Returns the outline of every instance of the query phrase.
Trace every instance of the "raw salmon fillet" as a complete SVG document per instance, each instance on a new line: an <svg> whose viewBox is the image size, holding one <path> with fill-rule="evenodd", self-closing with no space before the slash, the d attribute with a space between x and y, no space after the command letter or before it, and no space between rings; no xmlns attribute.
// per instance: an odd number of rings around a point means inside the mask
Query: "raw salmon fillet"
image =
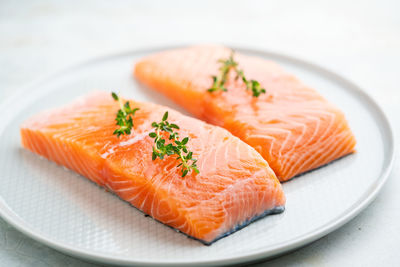
<svg viewBox="0 0 400 267"><path fill-rule="evenodd" d="M235 79L235 71L230 71L226 87L228 92L206 92L213 84L211 76L218 74L220 65L217 60L229 58L231 50L225 47L210 45L198 46L171 50L154 54L144 58L135 65L134 76L144 84L164 94L186 109L198 118L215 125L223 127L257 150L267 161L281 182L286 181L297 175L321 166L350 153L354 152L356 142L343 113L320 95L313 89L305 85L294 76L286 72L278 65L270 61L237 53L233 56L248 80L252 79L256 80L266 89L266 93L257 98L252 96L251 91L246 90L245 84L239 79Z"/></svg>
<svg viewBox="0 0 400 267"><path fill-rule="evenodd" d="M116 128L115 119L119 105L107 92L96 92L83 97L64 107L40 113L26 121L21 127L22 146L88 178L99 185L106 188L153 218L207 244L227 235L268 214L283 212L285 199L280 183L266 161L252 148L224 129L207 124L201 121L181 114L166 107L153 104L130 101L130 106L139 108L134 117L134 127L130 135L124 135L119 138L112 134ZM179 124L180 128L179 133L181 137L189 136L188 150L193 151L193 157L197 159L199 174L192 172L183 178L175 156L152 160L152 148L154 141L148 134L154 130L150 124L154 121L159 122L167 109L169 113L168 122Z"/></svg>

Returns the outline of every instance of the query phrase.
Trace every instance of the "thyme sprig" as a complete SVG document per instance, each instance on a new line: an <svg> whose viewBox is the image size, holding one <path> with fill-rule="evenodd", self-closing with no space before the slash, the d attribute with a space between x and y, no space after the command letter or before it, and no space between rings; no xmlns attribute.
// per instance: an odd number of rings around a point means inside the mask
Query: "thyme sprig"
<svg viewBox="0 0 400 267"><path fill-rule="evenodd" d="M133 121L132 117L134 116L136 111L140 109L138 108L133 108L133 110L130 106L129 101L126 101L124 105L122 101L120 98L116 93L112 92L112 96L114 100L119 102L120 108L117 113L115 118L116 122L116 125L120 126L112 133L118 137L120 137L120 135L126 134L130 134L133 127Z"/></svg>
<svg viewBox="0 0 400 267"><path fill-rule="evenodd" d="M185 137L181 141L178 134L174 129L178 130L179 126L175 124L167 122L168 116L168 111L164 113L161 123L153 122L151 126L155 128L154 132L149 133L150 137L155 139L153 149L152 156L152 160L156 160L157 158L164 159L165 156L177 155L176 159L181 161L178 165L181 169L182 177L185 177L191 170L199 174L199 171L196 164L197 160L193 158L193 152L189 151L186 146L189 140L189 137ZM170 140L170 143L166 144L168 142L163 137L163 132L169 134L168 140Z"/></svg>
<svg viewBox="0 0 400 267"><path fill-rule="evenodd" d="M209 92L222 91L226 92L228 90L225 86L228 76L230 70L233 69L236 73L236 80L240 78L246 86L246 90L251 90L254 97L259 97L261 94L266 93L266 89L262 88L259 82L255 80L247 80L244 74L243 70L238 68L238 63L234 59L234 51L232 51L228 59L221 59L217 61L222 64L219 69L220 73L216 76L212 76L213 82L212 87L207 90Z"/></svg>
<svg viewBox="0 0 400 267"><path fill-rule="evenodd" d="M212 76L213 82L213 83L212 87L208 89L208 92L223 91L227 92L227 90L224 85L227 80L227 77L229 72L232 67L236 70L238 64L234 61L233 56L234 52L232 50L232 52L228 59L221 59L217 61L222 64L220 68L219 67L220 72L218 76Z"/></svg>

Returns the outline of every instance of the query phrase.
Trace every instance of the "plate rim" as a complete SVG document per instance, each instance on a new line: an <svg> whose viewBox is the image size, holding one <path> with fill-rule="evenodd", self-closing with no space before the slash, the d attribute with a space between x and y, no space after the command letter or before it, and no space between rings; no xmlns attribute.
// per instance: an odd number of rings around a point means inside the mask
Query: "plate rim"
<svg viewBox="0 0 400 267"><path fill-rule="evenodd" d="M261 55L267 58L274 58L290 62L299 65L319 74L341 83L345 85L346 90L363 98L364 102L368 102L368 106L376 111L381 124L385 127L382 131L387 138L388 152L384 154L390 156L383 161L383 169L373 185L350 207L336 218L314 230L304 234L294 239L274 245L269 249L265 248L261 248L254 252L244 255L226 257L221 259L193 261L187 260L175 261L163 260L159 261L155 260L151 261L136 260L122 256L105 256L98 252L77 249L72 246L47 237L31 227L18 216L6 203L0 194L0 215L7 223L11 225L19 231L33 239L63 253L76 257L101 263L116 264L122 265L159 266L173 266L190 264L193 265L207 265L212 264L217 265L236 264L264 259L270 257L286 253L318 239L339 228L359 214L364 209L374 200L387 180L394 164L396 145L393 130L389 120L382 109L374 99L357 85L341 75L337 73L319 65L303 59L283 53L266 50L249 46L245 48L241 46L227 45L235 50L249 53ZM16 93L12 94L0 103L0 111L26 93L33 87L81 67L85 67L100 62L114 58L129 56L137 54L148 54L164 50L178 48L192 45L194 44L182 44L180 45L162 45L151 47L128 50L90 58L57 70L34 80L18 88Z"/></svg>

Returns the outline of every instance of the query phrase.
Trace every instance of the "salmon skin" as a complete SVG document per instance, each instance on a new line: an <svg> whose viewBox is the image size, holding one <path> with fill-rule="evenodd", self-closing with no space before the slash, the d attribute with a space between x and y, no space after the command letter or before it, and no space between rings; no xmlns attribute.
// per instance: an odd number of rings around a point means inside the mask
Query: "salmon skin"
<svg viewBox="0 0 400 267"><path fill-rule="evenodd" d="M43 112L27 120L20 128L22 146L76 172L114 193L151 217L205 244L209 244L245 226L254 220L272 213L279 213L284 210L285 198L280 183L266 161L252 148L224 129L210 125L160 105L130 101L130 106L139 108L133 118L134 126L130 135L117 136L112 134L116 128L115 119L119 104L112 99L110 94L103 92L95 92L79 99L70 104L60 108ZM193 158L198 159L197 163L200 173L191 172L183 178L176 157L172 156L152 161L152 148L154 141L148 134L154 130L150 123L160 121L165 111L169 112L168 122L180 125L179 136L189 137L188 150L193 151Z"/></svg>
<svg viewBox="0 0 400 267"><path fill-rule="evenodd" d="M230 71L226 84L227 92L220 91L211 93L207 91L213 84L212 75L218 75L220 64L218 60L228 58L231 53L230 49L222 46L210 45L176 49L162 52L145 57L135 65L134 76L140 81L149 87L163 93L197 117L209 123L223 127L257 150L267 161L281 182L286 181L297 175L319 167L355 151L356 140L350 129L343 113L320 95L313 89L307 86L273 62L236 53L233 57L248 80L254 79L259 82L266 92L258 97L253 97L251 91L246 90L246 86L241 79L236 79L235 71Z"/></svg>

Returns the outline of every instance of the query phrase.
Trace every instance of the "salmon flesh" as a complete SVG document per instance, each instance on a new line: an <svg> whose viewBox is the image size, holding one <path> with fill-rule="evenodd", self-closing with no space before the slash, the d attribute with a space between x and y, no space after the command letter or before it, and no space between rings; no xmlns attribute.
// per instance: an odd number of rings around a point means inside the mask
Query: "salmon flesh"
<svg viewBox="0 0 400 267"><path fill-rule="evenodd" d="M280 184L273 171L257 151L224 129L181 114L169 108L155 104L130 101L130 106L139 108L133 118L134 125L131 134L118 137L114 135L116 114L119 107L118 102L114 101L109 93L102 92L94 92L63 107L43 112L27 120L20 128L23 147L82 175L99 185L106 188L148 215L161 222L178 230L183 233L204 243L209 244L245 226L251 222L268 214L283 212L285 203L285 197ZM199 174L191 172L183 178L175 156L168 156L163 159L152 160L152 148L155 141L148 134L154 130L150 123L160 121L165 111L169 112L169 121L180 126L179 136L190 138L188 149L193 152L193 158L198 159Z"/></svg>
<svg viewBox="0 0 400 267"><path fill-rule="evenodd" d="M134 76L145 85L162 93L170 98L198 118L215 125L223 127L258 151L267 161L281 182L286 181L297 175L319 167L355 151L356 141L343 113L313 89L303 84L299 79L283 70L280 66L268 60L236 53L233 57L248 80L257 80L267 92L257 97L253 97L251 91L246 90L246 86L241 79L236 79L235 71L230 71L226 84L227 92L220 91L211 93L207 91L213 84L212 76L218 75L221 64L218 60L228 58L231 53L230 49L222 46L210 45L202 45L193 47L176 49L162 52L145 57L135 65Z"/></svg>

